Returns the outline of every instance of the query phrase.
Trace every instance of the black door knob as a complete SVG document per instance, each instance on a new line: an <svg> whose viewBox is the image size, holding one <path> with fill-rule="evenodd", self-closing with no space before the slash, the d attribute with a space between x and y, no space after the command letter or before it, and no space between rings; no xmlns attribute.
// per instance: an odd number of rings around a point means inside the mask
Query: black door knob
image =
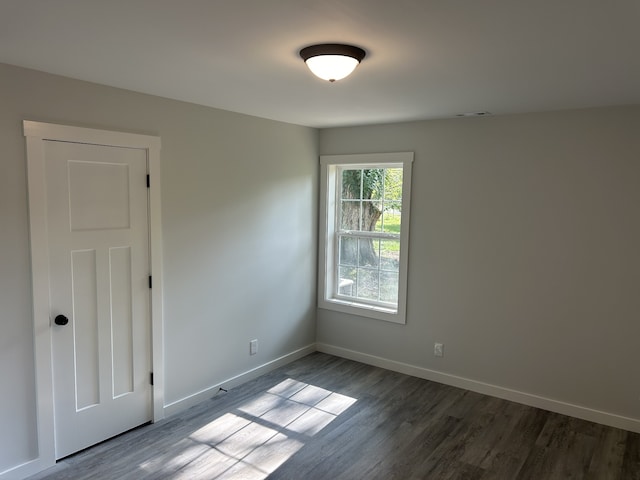
<svg viewBox="0 0 640 480"><path fill-rule="evenodd" d="M68 324L69 321L67 317L63 315L59 315L55 317L54 322L57 325L63 326Z"/></svg>

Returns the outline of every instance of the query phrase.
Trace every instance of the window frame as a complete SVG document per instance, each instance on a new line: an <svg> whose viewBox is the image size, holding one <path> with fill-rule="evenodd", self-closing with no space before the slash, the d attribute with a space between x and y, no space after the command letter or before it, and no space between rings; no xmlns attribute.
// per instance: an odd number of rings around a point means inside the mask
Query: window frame
<svg viewBox="0 0 640 480"><path fill-rule="evenodd" d="M318 283L318 307L325 309L406 325L406 309L411 187L411 174L414 152L395 152L388 153L333 155L324 155L320 156L319 254ZM338 190L340 183L338 172L345 168L403 168L402 193L402 218L400 232L400 249L398 279L398 300L396 310L373 302L369 303L359 299L348 299L337 292L338 246L337 247L339 210Z"/></svg>

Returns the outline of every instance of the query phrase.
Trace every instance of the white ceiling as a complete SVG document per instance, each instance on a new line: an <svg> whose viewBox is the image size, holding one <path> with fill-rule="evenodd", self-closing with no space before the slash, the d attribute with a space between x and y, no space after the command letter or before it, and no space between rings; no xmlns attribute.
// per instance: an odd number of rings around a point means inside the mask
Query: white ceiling
<svg viewBox="0 0 640 480"><path fill-rule="evenodd" d="M487 111L498 114L640 103L640 0L0 0L0 62L12 64L103 84L282 121L316 127L353 125L448 117L464 112ZM333 84L323 82L312 75L297 54L301 48L314 43L351 43L366 49L367 56L351 77Z"/></svg>

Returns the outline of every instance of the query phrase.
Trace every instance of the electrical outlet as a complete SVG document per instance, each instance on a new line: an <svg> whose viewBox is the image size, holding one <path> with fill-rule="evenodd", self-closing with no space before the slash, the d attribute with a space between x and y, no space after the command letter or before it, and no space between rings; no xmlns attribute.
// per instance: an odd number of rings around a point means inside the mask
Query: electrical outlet
<svg viewBox="0 0 640 480"><path fill-rule="evenodd" d="M250 355L253 355L257 354L258 348L258 340L256 339L250 341Z"/></svg>
<svg viewBox="0 0 640 480"><path fill-rule="evenodd" d="M434 356L439 357L443 357L444 353L444 345L441 343L435 343L434 346Z"/></svg>

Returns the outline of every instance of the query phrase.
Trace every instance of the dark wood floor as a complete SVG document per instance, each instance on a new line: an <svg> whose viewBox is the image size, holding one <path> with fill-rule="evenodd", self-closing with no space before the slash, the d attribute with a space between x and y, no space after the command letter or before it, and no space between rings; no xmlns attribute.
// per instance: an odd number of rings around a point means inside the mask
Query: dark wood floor
<svg viewBox="0 0 640 480"><path fill-rule="evenodd" d="M640 479L640 435L584 421L318 353L302 359L229 391L163 422L140 428L68 458L49 471L33 478L52 480L113 479L304 479L467 479L471 480Z"/></svg>

